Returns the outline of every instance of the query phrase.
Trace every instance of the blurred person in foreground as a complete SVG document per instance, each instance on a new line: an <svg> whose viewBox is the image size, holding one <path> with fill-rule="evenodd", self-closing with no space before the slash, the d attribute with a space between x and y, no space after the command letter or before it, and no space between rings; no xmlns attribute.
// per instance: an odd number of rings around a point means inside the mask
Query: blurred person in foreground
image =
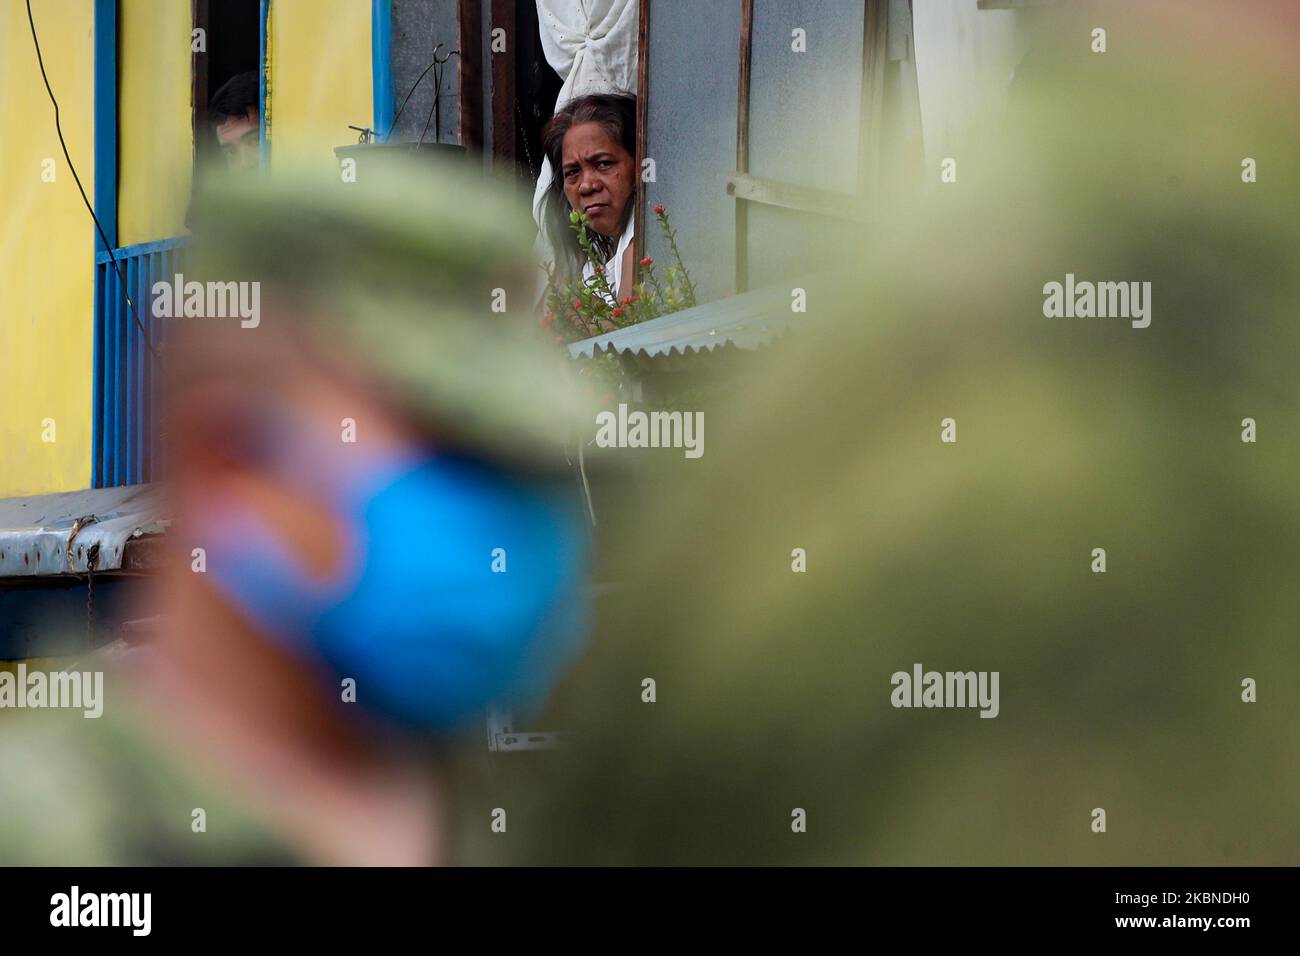
<svg viewBox="0 0 1300 956"><path fill-rule="evenodd" d="M856 277L836 290L809 291L807 320L754 359L708 422L709 450L695 462L672 450L624 450L658 471L659 502L610 531L642 568L626 594L602 607L594 645L545 719L575 736L571 750L466 782L458 858L507 862L634 864L1294 865L1300 858L1295 812L1300 788L1300 398L1298 101L1294 4L1056 4L1039 12L1042 33L1012 88L1011 111L983 148L958 153L959 176L918 203L883 216L843 265ZM1089 281L1151 282L1149 322L1045 315L1045 287L1070 275ZM923 670L1000 673L999 709L989 720L976 708L895 707L893 674ZM494 806L508 812L508 832L496 835L482 823ZM1103 24L1110 52L1090 53L1090 32ZM1258 161L1258 181L1242 181L1244 157ZM1246 417L1258 423L1257 441L1242 441ZM956 442L943 442L944 419L953 419Z"/></svg>
<svg viewBox="0 0 1300 956"><path fill-rule="evenodd" d="M102 719L44 711L0 716L0 858L9 863L233 863L430 864L444 860L446 804L438 773L439 757L464 733L481 750L486 707L500 697L526 713L543 698L583 641L586 525L562 444L577 404L555 350L536 341L533 324L509 313L530 270L526 205L489 190L464 169L421 164L420 169L367 172L355 183L319 181L302 172L220 184L196 208L196 241L185 280L242 283L241 304L257 303L258 322L210 314L170 327L167 366L168 491L176 519L166 535L177 556L145 604L164 612L154 641L107 665L93 654L76 668L108 667Z"/></svg>

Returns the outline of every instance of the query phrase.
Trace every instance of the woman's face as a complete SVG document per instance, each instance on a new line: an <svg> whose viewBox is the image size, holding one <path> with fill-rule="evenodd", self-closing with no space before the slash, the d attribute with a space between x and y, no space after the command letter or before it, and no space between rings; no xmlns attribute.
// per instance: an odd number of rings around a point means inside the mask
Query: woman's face
<svg viewBox="0 0 1300 956"><path fill-rule="evenodd" d="M623 221L623 214L633 189L635 160L601 124L590 122L572 125L563 139L561 172L565 194L572 208L586 214L593 229L604 236L617 236Z"/></svg>

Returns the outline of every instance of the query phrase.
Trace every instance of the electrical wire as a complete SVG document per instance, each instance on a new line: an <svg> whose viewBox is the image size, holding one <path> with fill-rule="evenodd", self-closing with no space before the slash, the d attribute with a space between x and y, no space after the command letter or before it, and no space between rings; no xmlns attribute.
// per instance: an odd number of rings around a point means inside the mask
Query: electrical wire
<svg viewBox="0 0 1300 956"><path fill-rule="evenodd" d="M147 348L160 370L165 373L165 368L149 337L127 290L127 284L111 244L89 200L69 154L61 128L59 105L48 80L31 9L31 0L26 0L26 10L39 67L43 81L54 110L56 132L67 164L74 178L84 204L93 221L101 241L108 253L124 299Z"/></svg>
<svg viewBox="0 0 1300 956"><path fill-rule="evenodd" d="M452 51L447 58L441 61L437 60L437 51L444 45L440 43L435 46L433 53L433 60L422 72L413 84L403 99L381 142L388 142L392 132L396 126L398 120L415 91L428 73L438 65L444 64L453 55L457 55L460 51ZM436 70L435 75L436 86L440 88L441 80L441 70ZM429 119L426 119L424 130L421 135L421 143L429 125ZM440 90L436 88L434 101L436 106Z"/></svg>
<svg viewBox="0 0 1300 956"><path fill-rule="evenodd" d="M429 64L416 80L406 95L398 109L392 121L388 130L384 136L383 142L387 142L402 112L413 94L428 73L435 66L436 60Z"/></svg>
<svg viewBox="0 0 1300 956"><path fill-rule="evenodd" d="M434 71L435 87L433 101L423 129L416 145L416 151L422 148L430 123L437 116L437 121L435 125L435 143L440 142L440 108L441 87L445 64L450 61L451 57L459 54L458 50L450 51L442 60L438 60L438 50L442 48L443 44L438 44L433 51L433 55L436 66Z"/></svg>
<svg viewBox="0 0 1300 956"><path fill-rule="evenodd" d="M422 146L429 127L438 109L441 92L442 75L443 71L442 64L437 61L435 49L435 61L437 65L434 70L434 80L435 86L433 99L430 110L415 149L419 150ZM435 128L435 138L437 139L441 129Z"/></svg>

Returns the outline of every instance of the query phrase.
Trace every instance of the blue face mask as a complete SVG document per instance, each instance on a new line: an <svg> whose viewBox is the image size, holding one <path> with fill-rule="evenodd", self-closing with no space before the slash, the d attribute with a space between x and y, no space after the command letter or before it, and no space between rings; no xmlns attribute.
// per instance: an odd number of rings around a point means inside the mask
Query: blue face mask
<svg viewBox="0 0 1300 956"><path fill-rule="evenodd" d="M462 458L416 450L375 456L354 445L310 449L296 437L275 444L281 461L295 460L304 493L325 502L350 531L344 568L325 581L312 576L272 529L247 514L216 513L200 518L195 544L207 547L207 573L226 597L253 624L287 648L327 664L338 694L344 677L356 680L356 705L414 729L445 731L482 719L489 701L503 697L523 714L536 707L582 645L587 625L585 589L586 527L573 486L550 487L521 480L492 467Z"/></svg>

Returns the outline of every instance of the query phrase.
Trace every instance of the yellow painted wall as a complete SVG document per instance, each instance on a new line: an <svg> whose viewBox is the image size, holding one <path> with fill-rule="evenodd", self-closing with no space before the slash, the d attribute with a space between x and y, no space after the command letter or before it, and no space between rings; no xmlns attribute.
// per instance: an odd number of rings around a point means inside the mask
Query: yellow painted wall
<svg viewBox="0 0 1300 956"><path fill-rule="evenodd" d="M348 125L371 126L373 119L371 40L371 3L367 0L272 0L270 24L271 68L271 152L273 164L285 160L335 164L334 147L356 142L357 135Z"/></svg>
<svg viewBox="0 0 1300 956"><path fill-rule="evenodd" d="M0 497L80 489L90 486L92 441L91 394L93 351L93 226L58 144L52 108L37 67L24 2L5 0L0 3L0 247ZM70 155L93 203L93 0L43 0L32 7L50 82L60 106L62 124ZM42 419L55 419L55 442L42 442ZM54 183L42 182L42 160L54 159Z"/></svg>
<svg viewBox="0 0 1300 956"><path fill-rule="evenodd" d="M39 76L23 2L0 0L0 128L6 131L0 154L0 439L0 498L81 489L90 486L92 455L93 297L93 227L59 148L50 104ZM119 246L182 234L193 158L190 73L190 4L179 0L122 0L120 16ZM372 124L371 7L369 0L273 0L270 26L272 155L275 160L334 163L333 147L356 141L348 125ZM50 80L59 101L67 145L89 197L93 203L93 0L41 0L33 6ZM42 160L54 159L54 182L42 182ZM42 442L44 419L54 419L55 442Z"/></svg>
<svg viewBox="0 0 1300 956"><path fill-rule="evenodd" d="M119 246L127 246L184 234L184 219L188 203L193 161L191 74L191 5L187 2L161 2L157 0L119 0Z"/></svg>

